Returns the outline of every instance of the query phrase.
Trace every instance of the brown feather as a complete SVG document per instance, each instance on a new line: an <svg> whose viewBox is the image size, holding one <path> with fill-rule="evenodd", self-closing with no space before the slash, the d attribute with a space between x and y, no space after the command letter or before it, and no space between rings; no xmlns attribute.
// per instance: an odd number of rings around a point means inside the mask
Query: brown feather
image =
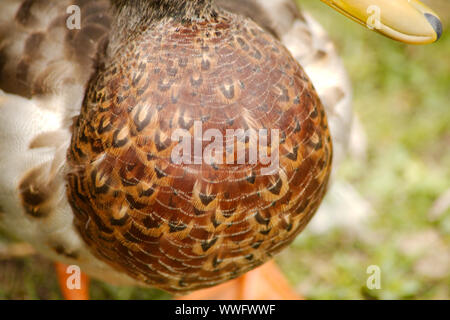
<svg viewBox="0 0 450 320"><path fill-rule="evenodd" d="M218 16L189 22L166 19L142 29L139 35L129 39L118 48L110 48L103 66L91 81L80 117L76 120L69 158L70 166L68 196L75 213L78 230L97 256L114 267L145 283L173 292L184 292L215 285L240 275L263 263L291 242L304 227L316 210L325 192L331 165L332 149L325 113L312 85L298 63L276 39L251 20L220 10ZM269 176L261 175L262 165L178 165L172 162L171 153L176 144L169 139L177 128L184 128L193 133L193 121L202 121L204 130L215 128L224 134L227 129L278 129L286 135L280 147L280 171Z"/></svg>

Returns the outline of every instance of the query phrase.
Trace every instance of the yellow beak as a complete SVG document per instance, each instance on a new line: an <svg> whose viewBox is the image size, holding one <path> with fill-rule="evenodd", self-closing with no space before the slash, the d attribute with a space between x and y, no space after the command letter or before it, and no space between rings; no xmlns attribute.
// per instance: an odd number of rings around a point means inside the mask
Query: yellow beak
<svg viewBox="0 0 450 320"><path fill-rule="evenodd" d="M434 42L438 40L442 34L443 29L442 24L437 14L424 4L417 0L321 0L343 14L359 23L388 37L401 42L413 44L425 44Z"/></svg>

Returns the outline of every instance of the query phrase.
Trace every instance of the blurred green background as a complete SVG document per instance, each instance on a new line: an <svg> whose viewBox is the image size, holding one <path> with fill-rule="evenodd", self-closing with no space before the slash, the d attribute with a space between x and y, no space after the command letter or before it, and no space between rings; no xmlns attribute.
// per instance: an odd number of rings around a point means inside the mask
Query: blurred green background
<svg viewBox="0 0 450 320"><path fill-rule="evenodd" d="M343 58L354 85L354 107L362 125L367 151L365 155L349 158L339 170L338 179L355 190L370 208L363 217L355 218L354 223L327 227L325 231L315 232L308 230L297 238L294 244L277 257L278 263L294 287L307 299L450 299L450 209L444 205L450 201L450 79L450 32L446 32L438 43L426 46L410 46L394 42L369 31L346 19L317 0L300 0L301 5L311 13L329 32ZM39 256L13 257L9 255L13 241L0 235L0 299L61 299L51 261ZM91 291L92 299L152 299L171 298L166 293L156 290L116 287L93 280ZM367 277L366 268L375 264L381 268L381 290L369 290L366 285ZM447 30L450 23L450 4L448 0L426 0L441 16ZM28 249L18 245L12 252L22 255ZM340 220L339 210L334 218Z"/></svg>

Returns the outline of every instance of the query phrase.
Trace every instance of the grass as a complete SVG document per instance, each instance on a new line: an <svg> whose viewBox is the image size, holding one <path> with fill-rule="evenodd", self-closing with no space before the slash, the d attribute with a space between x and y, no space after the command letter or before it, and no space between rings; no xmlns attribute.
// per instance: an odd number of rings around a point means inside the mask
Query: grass
<svg viewBox="0 0 450 320"><path fill-rule="evenodd" d="M372 206L375 213L359 233L345 228L337 228L320 235L307 232L299 237L292 246L276 259L291 282L308 299L448 299L450 284L450 214L448 210L437 217L431 217L429 211L436 199L450 187L450 32L445 33L437 44L426 46L410 46L396 43L364 29L340 16L316 0L301 0L302 4L319 20L330 33L343 57L354 84L354 107L365 129L368 140L368 154L366 162L349 159L340 169L339 177L351 183ZM39 256L0 262L0 299L59 299L60 295L50 262ZM160 299L170 297L161 291L130 288L121 288L94 281L91 292L93 299ZM369 265L378 265L382 273L381 290L369 290L366 285L367 275L366 270ZM450 4L435 0L449 12Z"/></svg>
<svg viewBox="0 0 450 320"><path fill-rule="evenodd" d="M410 46L393 42L344 20L335 12L323 10L323 5L318 1L301 1L325 27L337 44L354 84L354 107L365 128L368 140L368 160L364 163L348 160L340 170L340 177L352 183L374 208L375 214L363 236L356 236L346 230L337 230L321 236L307 234L299 237L290 250L281 255L280 262L293 283L299 283L299 288L308 298L379 299L423 299L449 298L450 215L448 210L436 219L431 219L428 213L435 200L450 187L450 37L447 32L437 44L426 46ZM368 290L366 286L366 268L370 265L379 265L382 271L382 290Z"/></svg>

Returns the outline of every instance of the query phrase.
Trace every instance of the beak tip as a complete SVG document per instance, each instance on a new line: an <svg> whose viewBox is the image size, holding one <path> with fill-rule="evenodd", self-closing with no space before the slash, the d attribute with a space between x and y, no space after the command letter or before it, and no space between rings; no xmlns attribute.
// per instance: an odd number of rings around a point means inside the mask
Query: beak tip
<svg viewBox="0 0 450 320"><path fill-rule="evenodd" d="M438 17L434 15L429 13L425 13L424 15L435 31L437 36L436 41L439 40L442 35L443 31L443 27L441 22L439 18Z"/></svg>

